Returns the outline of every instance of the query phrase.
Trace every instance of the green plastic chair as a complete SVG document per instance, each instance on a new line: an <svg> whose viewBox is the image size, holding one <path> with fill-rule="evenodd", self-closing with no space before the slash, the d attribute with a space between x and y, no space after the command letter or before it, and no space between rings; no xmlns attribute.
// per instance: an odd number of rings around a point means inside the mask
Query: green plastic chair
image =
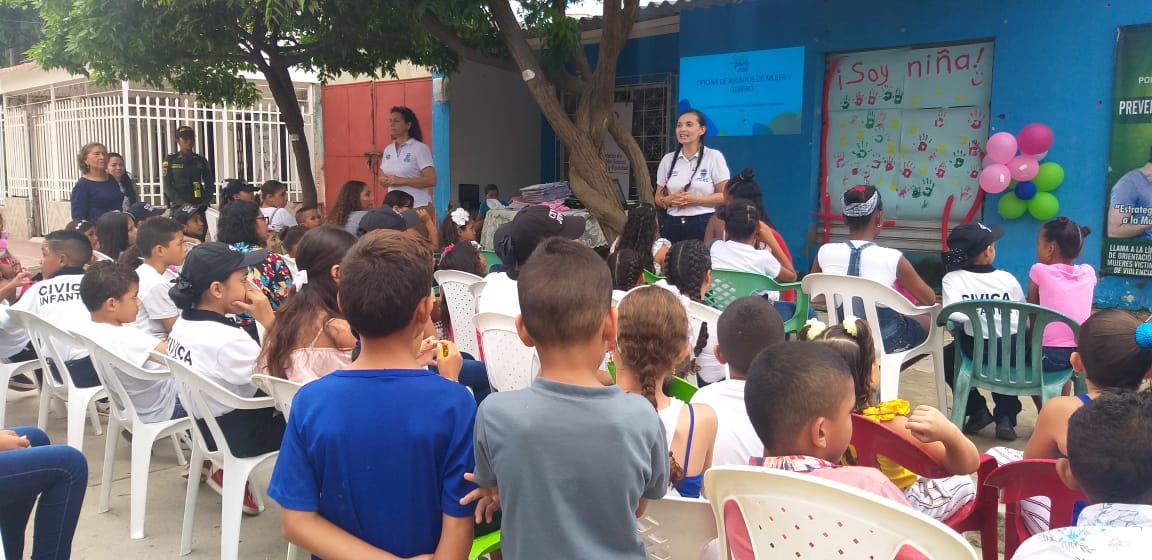
<svg viewBox="0 0 1152 560"><path fill-rule="evenodd" d="M1079 324L1071 318L1052 309L1028 303L999 300L971 300L944 306L937 318L938 325L944 326L954 314L964 315L971 326L974 340L978 341L987 338L987 344L974 344L973 357L965 356L963 352L955 352L955 378L953 384L953 401L951 420L957 427L963 427L967 401L971 387L976 387L1007 395L1040 395L1042 404L1051 398L1060 395L1062 388L1069 379L1074 378L1075 394L1082 394L1088 391L1083 376L1075 375L1072 369L1044 372L1042 368L1043 334L1048 324L1063 323L1078 335ZM1021 329L1017 336L1001 336L997 333L1011 333L1012 315L1018 315L1018 324ZM990 317L988 327L981 323L980 317ZM1032 324L1030 332L1022 336L1024 327ZM1016 356L1016 364L1012 364L1011 356Z"/></svg>
<svg viewBox="0 0 1152 560"><path fill-rule="evenodd" d="M468 558L470 560L477 560L483 556L500 549L501 535L501 531L498 530L491 533L477 537L473 541L471 549Z"/></svg>
<svg viewBox="0 0 1152 560"><path fill-rule="evenodd" d="M664 279L667 277L658 275L646 269L643 272L644 284L652 284Z"/></svg>
<svg viewBox="0 0 1152 560"><path fill-rule="evenodd" d="M766 291L794 291L796 295L796 311L792 317L784 319L785 333L794 333L799 331L808 319L810 303L809 295L802 291L800 282L779 283L769 276L754 273L721 269L713 269L711 286L705 301L715 309L724 310L734 299Z"/></svg>
<svg viewBox="0 0 1152 560"><path fill-rule="evenodd" d="M494 265L503 265L502 260L496 255L495 251L489 250L481 250L480 252L484 257L487 264L487 268L484 273L489 273Z"/></svg>
<svg viewBox="0 0 1152 560"><path fill-rule="evenodd" d="M679 377L673 376L671 382L668 393L670 397L678 399L684 402L690 402L691 399L698 390L698 387ZM613 361L609 361L607 365L612 379L616 381L616 369Z"/></svg>

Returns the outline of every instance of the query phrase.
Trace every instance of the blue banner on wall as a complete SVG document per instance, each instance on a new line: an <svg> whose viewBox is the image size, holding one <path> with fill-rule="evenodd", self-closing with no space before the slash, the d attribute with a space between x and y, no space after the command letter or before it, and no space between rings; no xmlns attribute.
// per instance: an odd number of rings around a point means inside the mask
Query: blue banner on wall
<svg viewBox="0 0 1152 560"><path fill-rule="evenodd" d="M680 62L680 109L693 108L703 111L716 129L708 131L709 135L732 136L800 134L803 97L804 46L778 49L738 52L682 58Z"/></svg>

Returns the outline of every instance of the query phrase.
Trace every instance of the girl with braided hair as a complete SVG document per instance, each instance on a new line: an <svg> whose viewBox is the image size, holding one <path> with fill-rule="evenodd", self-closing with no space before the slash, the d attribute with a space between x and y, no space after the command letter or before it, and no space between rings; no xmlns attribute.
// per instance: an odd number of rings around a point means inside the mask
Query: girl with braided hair
<svg viewBox="0 0 1152 560"><path fill-rule="evenodd" d="M690 240L674 244L669 252L666 262L667 283L675 288L685 297L702 304L711 284L711 258L709 250L701 240ZM726 367L716 359L714 350L717 344L715 337L709 331L707 323L701 324L686 373L696 373L700 387L723 380L726 376Z"/></svg>
<svg viewBox="0 0 1152 560"><path fill-rule="evenodd" d="M688 404L666 395L662 389L676 365L686 357L689 350L687 345L689 325L687 315L679 298L669 290L655 286L637 288L622 299L618 307L618 333L614 358L617 370L617 384L624 392L642 395L654 406L664 424L670 452L670 484L682 497L699 498L704 473L712 464L712 452L717 430L717 420L713 408L702 404Z"/></svg>
<svg viewBox="0 0 1152 560"><path fill-rule="evenodd" d="M681 146L663 157L657 171L657 190L654 197L656 205L668 210L662 229L663 236L673 243L690 239L703 239L706 227L715 207L724 203L724 191L731 175L723 155L719 150L704 147L704 137L707 133L706 118L699 110L689 109L679 115L676 125L676 137Z"/></svg>
<svg viewBox="0 0 1152 560"><path fill-rule="evenodd" d="M621 248L631 249L641 256L643 269L648 270L658 275L662 274L662 268L671 244L668 240L660 237L660 228L658 212L655 207L647 204L642 204L631 209L628 213L628 218L622 233L612 245L611 252L615 252ZM650 254L651 258L646 257Z"/></svg>
<svg viewBox="0 0 1152 560"><path fill-rule="evenodd" d="M643 284L644 280L643 273L644 272L642 255L631 249L621 247L609 255L607 262L613 278L613 289L617 291L626 292Z"/></svg>

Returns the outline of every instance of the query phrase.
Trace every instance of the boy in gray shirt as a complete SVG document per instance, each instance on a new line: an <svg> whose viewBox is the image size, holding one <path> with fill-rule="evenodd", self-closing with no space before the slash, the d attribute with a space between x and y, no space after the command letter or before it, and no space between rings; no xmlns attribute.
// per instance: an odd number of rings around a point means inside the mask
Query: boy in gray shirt
<svg viewBox="0 0 1152 560"><path fill-rule="evenodd" d="M493 503L503 504L501 547L506 560L646 559L645 547L637 532L636 517L642 514L647 499L661 499L668 487L669 453L662 423L650 404L643 397L600 385L596 374L606 348L615 342L617 322L611 303L612 280L604 260L578 242L554 238L541 243L520 272L518 291L522 314L516 321L522 341L538 349L540 375L529 389L491 394L478 410L475 427L476 483L483 488L473 494L483 497L477 511L478 518Z"/></svg>

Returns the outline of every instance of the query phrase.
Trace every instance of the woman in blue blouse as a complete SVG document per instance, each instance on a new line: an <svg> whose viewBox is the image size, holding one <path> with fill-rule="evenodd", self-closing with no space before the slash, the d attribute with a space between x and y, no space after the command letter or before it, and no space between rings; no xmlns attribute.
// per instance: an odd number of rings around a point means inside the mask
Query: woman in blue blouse
<svg viewBox="0 0 1152 560"><path fill-rule="evenodd" d="M94 223L104 214L110 211L120 211L123 205L124 195L118 183L107 173L107 148L101 143L88 143L82 147L78 155L78 162L82 175L77 181L71 193L71 215L73 220L87 220Z"/></svg>

